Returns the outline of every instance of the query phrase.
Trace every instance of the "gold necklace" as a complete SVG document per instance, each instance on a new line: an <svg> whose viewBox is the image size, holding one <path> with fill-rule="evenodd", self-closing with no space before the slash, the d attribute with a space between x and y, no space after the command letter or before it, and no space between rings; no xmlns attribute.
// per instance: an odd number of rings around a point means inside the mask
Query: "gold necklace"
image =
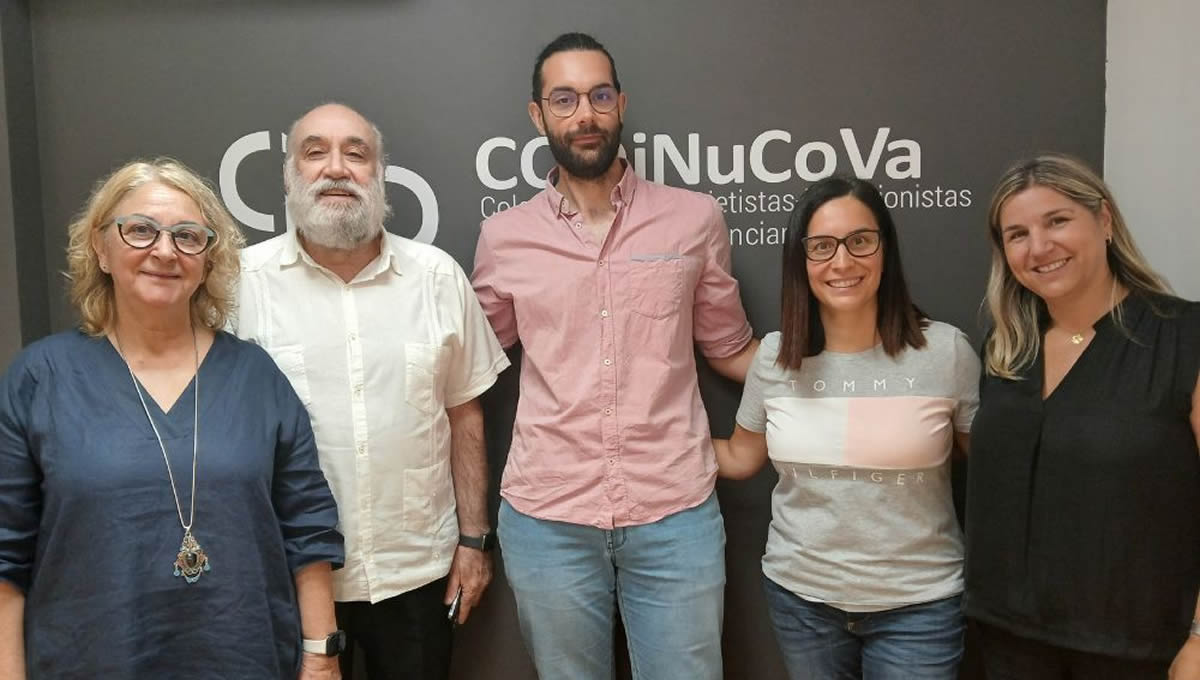
<svg viewBox="0 0 1200 680"><path fill-rule="evenodd" d="M1085 338L1084 334L1080 333L1076 333L1071 335L1069 339L1072 344L1077 345L1082 344Z"/></svg>
<svg viewBox="0 0 1200 680"><path fill-rule="evenodd" d="M175 577L183 576L186 583L191 584L198 581L203 572L212 571L209 558L193 535L191 529L194 524L195 514L196 479L198 443L198 407L199 397L198 348L195 330L193 327L194 373L195 388L194 393L193 455L189 520L184 521L175 482L165 446L140 389L139 383L128 361L121 350L119 338L114 329L114 337L119 355L125 363L144 411L159 444L168 475L180 523L184 533L176 559L173 565Z"/></svg>

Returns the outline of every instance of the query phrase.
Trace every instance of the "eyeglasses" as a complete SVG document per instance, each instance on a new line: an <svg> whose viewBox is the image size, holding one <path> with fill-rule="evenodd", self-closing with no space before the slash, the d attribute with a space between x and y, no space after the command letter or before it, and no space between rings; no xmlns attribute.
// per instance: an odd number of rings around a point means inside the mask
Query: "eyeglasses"
<svg viewBox="0 0 1200 680"><path fill-rule="evenodd" d="M593 110L597 113L608 113L614 110L617 106L619 95L617 88L611 85L599 85L584 93L566 88L558 88L551 91L548 97L543 97L542 101L547 101L550 112L557 117L564 118L569 117L574 114L578 107L580 97L586 95Z"/></svg>
<svg viewBox="0 0 1200 680"><path fill-rule="evenodd" d="M175 248L179 253L187 255L197 255L202 253L217 241L217 234L211 227L190 222L181 222L171 226L163 226L150 217L136 214L116 217L113 221L122 240L129 246L136 249L146 249L152 247L158 240L161 233L165 232L169 234Z"/></svg>
<svg viewBox="0 0 1200 680"><path fill-rule="evenodd" d="M881 242L880 231L875 229L863 229L852 232L842 238L830 236L809 236L801 239L802 244L806 258L815 262L824 262L833 259L836 254L839 245L844 245L849 254L856 257L867 257L877 252Z"/></svg>

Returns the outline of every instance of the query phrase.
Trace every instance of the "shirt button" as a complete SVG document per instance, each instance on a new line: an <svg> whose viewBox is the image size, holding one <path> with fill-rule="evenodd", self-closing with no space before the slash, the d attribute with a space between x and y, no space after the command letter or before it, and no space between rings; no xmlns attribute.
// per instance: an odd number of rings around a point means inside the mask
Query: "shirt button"
<svg viewBox="0 0 1200 680"><path fill-rule="evenodd" d="M580 222L576 222L575 221L574 226L577 229L581 229L582 225L582 223Z"/></svg>
<svg viewBox="0 0 1200 680"><path fill-rule="evenodd" d="M357 385L356 387L355 385L354 393L356 397L361 397L363 392L363 388L361 385Z"/></svg>
<svg viewBox="0 0 1200 680"><path fill-rule="evenodd" d="M609 314L608 310L605 309L601 310L600 314L602 318L606 318L610 315Z"/></svg>
<svg viewBox="0 0 1200 680"><path fill-rule="evenodd" d="M610 366L613 364L612 363L611 359L605 358L603 362L605 366Z"/></svg>
<svg viewBox="0 0 1200 680"><path fill-rule="evenodd" d="M612 415L613 411L611 407L605 407L603 411L604 415Z"/></svg>
<svg viewBox="0 0 1200 680"><path fill-rule="evenodd" d="M359 444L357 447L357 453L360 455L365 455L366 451L366 447L365 444Z"/></svg>
<svg viewBox="0 0 1200 680"><path fill-rule="evenodd" d="M348 337L351 342L353 342L357 340L357 334L352 332L353 333L350 333Z"/></svg>
<svg viewBox="0 0 1200 680"><path fill-rule="evenodd" d="M606 264L604 260L599 260L598 265L602 267Z"/></svg>

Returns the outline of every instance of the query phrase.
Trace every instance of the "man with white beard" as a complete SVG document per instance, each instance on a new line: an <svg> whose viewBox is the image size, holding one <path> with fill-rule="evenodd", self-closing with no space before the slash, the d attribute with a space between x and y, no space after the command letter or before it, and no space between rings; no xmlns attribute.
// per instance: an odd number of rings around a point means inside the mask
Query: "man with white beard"
<svg viewBox="0 0 1200 680"><path fill-rule="evenodd" d="M492 577L490 550L494 543L487 512L488 477L479 397L509 365L461 268L442 250L385 232L383 222L390 213L384 190L384 156L379 129L354 110L339 104L324 104L295 121L288 136L284 172L287 210L296 229L243 250L236 333L263 346L273 357L309 410L322 467L337 501L346 547L346 565L334 573L337 620L344 633L327 641L305 641L305 652L341 654L342 677L353 678L353 642L363 649L368 678L445 679L448 673L452 627L445 607L455 601L456 623L465 622Z"/></svg>

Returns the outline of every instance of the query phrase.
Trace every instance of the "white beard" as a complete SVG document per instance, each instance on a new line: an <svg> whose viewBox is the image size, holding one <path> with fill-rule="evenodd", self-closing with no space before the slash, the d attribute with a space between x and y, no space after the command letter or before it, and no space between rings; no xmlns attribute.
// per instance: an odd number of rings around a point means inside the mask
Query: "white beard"
<svg viewBox="0 0 1200 680"><path fill-rule="evenodd" d="M351 180L318 180L308 184L300 175L293 162L288 162L285 168L289 190L286 196L286 207L299 233L306 240L323 247L339 250L352 250L362 243L372 240L382 232L384 220L390 212L385 193L383 178L379 175L363 187ZM320 203L320 194L332 190L346 191L358 199L342 204L328 205Z"/></svg>

